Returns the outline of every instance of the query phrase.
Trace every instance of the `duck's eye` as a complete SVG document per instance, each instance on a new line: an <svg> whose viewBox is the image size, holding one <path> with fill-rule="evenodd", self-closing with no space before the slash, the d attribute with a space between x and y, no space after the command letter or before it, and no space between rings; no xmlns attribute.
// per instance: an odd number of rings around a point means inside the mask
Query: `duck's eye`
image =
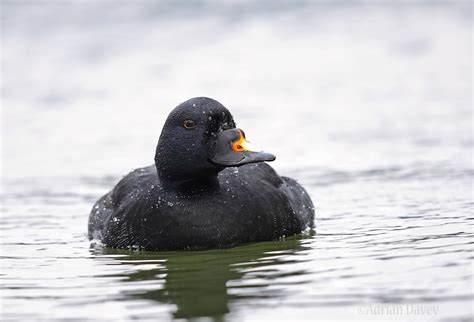
<svg viewBox="0 0 474 322"><path fill-rule="evenodd" d="M193 120L185 120L183 123L183 127L187 129L192 129L196 127L196 122Z"/></svg>

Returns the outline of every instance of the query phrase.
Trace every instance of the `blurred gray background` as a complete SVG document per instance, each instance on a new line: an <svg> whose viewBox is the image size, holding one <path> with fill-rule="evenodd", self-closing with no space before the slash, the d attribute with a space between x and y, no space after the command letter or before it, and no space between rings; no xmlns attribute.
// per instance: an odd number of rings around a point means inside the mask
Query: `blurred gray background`
<svg viewBox="0 0 474 322"><path fill-rule="evenodd" d="M468 161L466 151L472 144L472 75L472 7L470 1L130 1L48 1L2 0L2 92L3 176L62 176L119 174L153 162L154 149L164 121L170 110L181 102L195 96L207 96L217 99L231 110L239 126L246 131L250 140L277 155L276 167L291 168L310 166L365 170L378 166L404 165L429 160L456 162Z"/></svg>

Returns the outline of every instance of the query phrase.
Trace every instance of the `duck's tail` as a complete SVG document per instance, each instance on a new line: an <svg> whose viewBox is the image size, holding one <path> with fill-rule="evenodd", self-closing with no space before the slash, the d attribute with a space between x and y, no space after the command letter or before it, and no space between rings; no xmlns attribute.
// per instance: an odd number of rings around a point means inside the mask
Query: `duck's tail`
<svg viewBox="0 0 474 322"><path fill-rule="evenodd" d="M112 203L111 192L110 192L100 198L94 205L90 213L88 223L88 236L90 240L95 239L102 240L102 232L105 226L106 221L112 212Z"/></svg>
<svg viewBox="0 0 474 322"><path fill-rule="evenodd" d="M289 199L291 206L298 216L302 225L302 229L310 228L314 228L314 224L315 210L313 203L309 195L305 189L295 180L291 178L287 177L282 177L284 184L282 184L281 188L287 195Z"/></svg>

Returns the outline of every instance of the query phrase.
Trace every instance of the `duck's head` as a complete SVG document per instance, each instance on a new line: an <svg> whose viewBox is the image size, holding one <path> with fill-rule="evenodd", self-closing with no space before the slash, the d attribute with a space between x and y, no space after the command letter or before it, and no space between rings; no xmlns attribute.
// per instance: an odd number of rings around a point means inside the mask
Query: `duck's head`
<svg viewBox="0 0 474 322"><path fill-rule="evenodd" d="M275 160L275 155L257 150L246 140L244 132L236 127L231 113L220 103L210 98L198 97L184 102L177 106L169 115L164 125L156 150L155 161L159 176L163 180L186 181L215 174L227 167L235 167L247 164Z"/></svg>

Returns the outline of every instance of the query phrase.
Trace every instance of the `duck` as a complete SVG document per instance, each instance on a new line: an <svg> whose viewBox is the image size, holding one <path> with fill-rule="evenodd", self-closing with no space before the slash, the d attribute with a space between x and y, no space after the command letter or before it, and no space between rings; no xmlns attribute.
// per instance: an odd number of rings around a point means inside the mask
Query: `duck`
<svg viewBox="0 0 474 322"><path fill-rule="evenodd" d="M232 115L226 107L214 99L203 97L196 97L183 102L173 109L165 121L156 149L153 165L135 169L121 179L110 192L101 197L94 205L90 213L88 223L88 238L97 241L106 247L156 251L179 250L194 250L232 247L243 244L282 239L314 227L315 208L307 191L294 179L280 175L267 163L276 160L274 155L256 148L247 140L244 131L237 127Z"/></svg>

